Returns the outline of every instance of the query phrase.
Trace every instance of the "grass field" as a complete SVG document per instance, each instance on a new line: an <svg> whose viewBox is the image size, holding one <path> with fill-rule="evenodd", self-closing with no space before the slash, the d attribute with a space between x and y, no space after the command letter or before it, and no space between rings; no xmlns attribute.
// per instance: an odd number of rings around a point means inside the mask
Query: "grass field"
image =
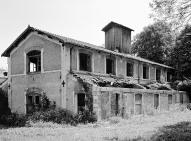
<svg viewBox="0 0 191 141"><path fill-rule="evenodd" d="M109 119L105 121L99 122L92 124L73 126L61 125L50 123L45 123L41 122L35 123L31 123L32 127L12 128L8 128L0 127L0 140L3 141L53 141L51 140L58 141L102 141L100 140L111 141L144 140L153 140L162 139L166 136L170 138L170 133L174 136L181 132L184 133L187 131L190 131L185 135L185 139L191 136L191 111L187 110L179 111L175 110L177 111L173 111L161 113L156 113L155 115L151 116L144 115L134 116L126 120L118 117L114 117ZM168 126L172 124L174 126ZM184 123L178 124L180 122Z"/></svg>

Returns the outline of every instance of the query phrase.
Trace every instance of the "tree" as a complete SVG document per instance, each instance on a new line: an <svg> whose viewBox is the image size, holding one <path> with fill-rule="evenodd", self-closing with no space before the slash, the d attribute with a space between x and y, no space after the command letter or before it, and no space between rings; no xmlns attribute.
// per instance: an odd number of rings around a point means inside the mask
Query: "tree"
<svg viewBox="0 0 191 141"><path fill-rule="evenodd" d="M172 51L171 56L171 62L174 67L178 70L179 74L182 74L182 76L191 77L191 45L191 25L187 25L181 32L179 36L177 37L175 46Z"/></svg>
<svg viewBox="0 0 191 141"><path fill-rule="evenodd" d="M152 10L152 12L151 17L155 20L161 20L166 22L170 24L173 28L174 29L181 28L183 27L190 22L191 16L191 1L189 0L152 0L151 4L150 2L150 6Z"/></svg>
<svg viewBox="0 0 191 141"><path fill-rule="evenodd" d="M171 31L171 28L164 22L157 22L152 25L150 25L144 28L144 30L140 33L136 35L133 41L132 48L132 53L134 53L143 58L147 59L160 63L167 63L166 60L167 62L170 52L170 51L173 45L174 37Z"/></svg>

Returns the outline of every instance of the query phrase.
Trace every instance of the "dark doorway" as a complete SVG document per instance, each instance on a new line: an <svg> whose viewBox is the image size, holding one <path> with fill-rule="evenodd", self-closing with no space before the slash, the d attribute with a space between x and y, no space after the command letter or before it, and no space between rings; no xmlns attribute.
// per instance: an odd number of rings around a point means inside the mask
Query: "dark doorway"
<svg viewBox="0 0 191 141"><path fill-rule="evenodd" d="M159 94L154 94L154 108L157 109L158 109L159 105Z"/></svg>
<svg viewBox="0 0 191 141"><path fill-rule="evenodd" d="M85 94L81 93L79 94L77 94L77 103L78 109L78 113L83 112L85 109Z"/></svg>
<svg viewBox="0 0 191 141"><path fill-rule="evenodd" d="M41 104L40 95L38 94L34 94L36 93L28 95L26 97L26 103L27 101L26 105L26 109L27 111L25 112L29 113L32 113L36 111L40 110Z"/></svg>
<svg viewBox="0 0 191 141"><path fill-rule="evenodd" d="M116 99L115 97L116 102L115 100L115 107L116 105L115 110L115 115L117 116L119 113L119 94L115 94Z"/></svg>

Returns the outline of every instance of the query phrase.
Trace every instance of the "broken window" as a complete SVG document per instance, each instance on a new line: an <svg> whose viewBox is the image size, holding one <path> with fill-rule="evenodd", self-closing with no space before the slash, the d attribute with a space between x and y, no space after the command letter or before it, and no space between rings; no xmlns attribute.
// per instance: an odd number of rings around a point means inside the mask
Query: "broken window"
<svg viewBox="0 0 191 141"><path fill-rule="evenodd" d="M143 79L149 79L149 66L145 65L143 65Z"/></svg>
<svg viewBox="0 0 191 141"><path fill-rule="evenodd" d="M167 82L170 82L172 78L172 76L170 72L167 72Z"/></svg>
<svg viewBox="0 0 191 141"><path fill-rule="evenodd" d="M142 112L142 94L135 94L135 114L141 114Z"/></svg>
<svg viewBox="0 0 191 141"><path fill-rule="evenodd" d="M91 55L89 54L84 53L80 53L79 56L79 67L80 65L79 69L83 71L87 71L91 72Z"/></svg>
<svg viewBox="0 0 191 141"><path fill-rule="evenodd" d="M83 112L85 109L85 94L81 93L79 94L77 94L77 103L78 113Z"/></svg>
<svg viewBox="0 0 191 141"><path fill-rule="evenodd" d="M160 81L161 71L160 69L156 69L156 80L159 81Z"/></svg>
<svg viewBox="0 0 191 141"><path fill-rule="evenodd" d="M154 94L154 108L157 109L158 109L159 105L159 94Z"/></svg>
<svg viewBox="0 0 191 141"><path fill-rule="evenodd" d="M132 77L133 75L133 63L127 63L127 67L126 65L127 71L127 76L128 76Z"/></svg>
<svg viewBox="0 0 191 141"><path fill-rule="evenodd" d="M34 50L32 51L27 54L28 60L28 72L40 72L41 70L41 52L36 50Z"/></svg>
<svg viewBox="0 0 191 141"><path fill-rule="evenodd" d="M106 58L106 73L109 74L115 74L115 64L114 59L110 58Z"/></svg>
<svg viewBox="0 0 191 141"><path fill-rule="evenodd" d="M26 96L27 105L26 103L27 109L27 113L31 113L35 111L38 111L40 109L41 105L39 104L41 104L40 99L40 95L35 93L33 93L31 94Z"/></svg>

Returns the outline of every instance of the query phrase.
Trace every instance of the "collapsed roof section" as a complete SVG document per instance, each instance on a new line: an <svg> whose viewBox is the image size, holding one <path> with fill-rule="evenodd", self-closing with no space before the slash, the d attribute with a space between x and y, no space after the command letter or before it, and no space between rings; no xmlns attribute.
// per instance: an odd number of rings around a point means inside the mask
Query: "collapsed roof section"
<svg viewBox="0 0 191 141"><path fill-rule="evenodd" d="M84 74L72 73L75 78L89 84L101 87L110 87L127 88L140 89L144 89L161 90L174 90L169 86L171 85L158 83L157 82L147 85L143 85L145 86L136 83L130 80L127 80L123 78L111 77L101 76L88 74Z"/></svg>

